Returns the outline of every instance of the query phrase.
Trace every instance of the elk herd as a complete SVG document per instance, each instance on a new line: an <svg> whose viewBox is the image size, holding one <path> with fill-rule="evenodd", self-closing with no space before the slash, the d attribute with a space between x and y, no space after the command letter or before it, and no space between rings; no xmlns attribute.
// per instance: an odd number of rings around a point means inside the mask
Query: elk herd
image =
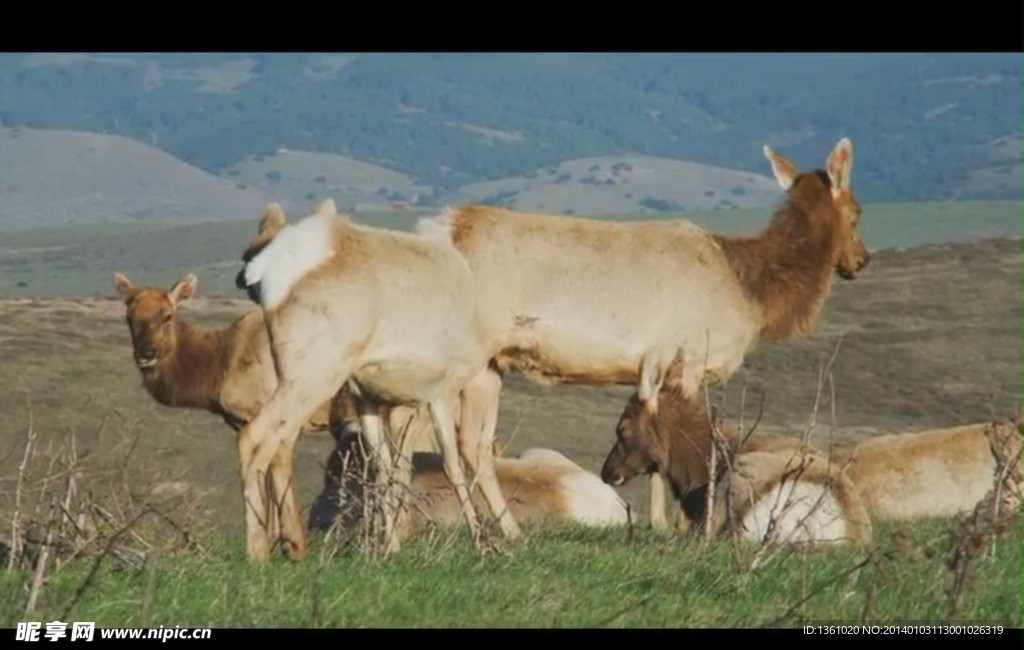
<svg viewBox="0 0 1024 650"><path fill-rule="evenodd" d="M600 527L629 523L629 508L614 488L642 475L648 482L651 526L666 528L666 483L678 527L762 542L769 534L791 542L872 544L874 519L953 515L984 505L1021 508L1021 427L1016 418L939 430L872 437L856 445L819 448L800 436L745 435L708 408L699 392L732 376L756 345L806 336L813 332L835 275L853 281L870 260L857 229L861 210L849 187L853 145L843 137L827 156L823 169L804 171L765 145L764 154L785 195L766 226L755 236L730 236L708 231L685 219L626 222L522 211L487 205L463 205L420 220L412 233L357 224L325 199L307 216L289 223L280 205L270 203L244 253L236 284L256 306L222 329L204 331L181 316L177 306L196 292L197 276L188 273L168 289L137 286L118 272L113 287L125 304L135 364L150 397L168 407L203 409L221 417L236 434L249 560L266 560L277 545L293 560L306 555L306 529L365 526L388 554L429 523L465 524L478 543L490 521L509 539L522 536L521 524L559 520ZM615 426L592 434L613 443L598 477L552 448L532 448L513 458L500 455L496 432L502 384L513 373L541 384L628 385L635 388ZM331 432L337 444L326 465L324 488L303 523L292 474L293 446L306 432Z"/></svg>

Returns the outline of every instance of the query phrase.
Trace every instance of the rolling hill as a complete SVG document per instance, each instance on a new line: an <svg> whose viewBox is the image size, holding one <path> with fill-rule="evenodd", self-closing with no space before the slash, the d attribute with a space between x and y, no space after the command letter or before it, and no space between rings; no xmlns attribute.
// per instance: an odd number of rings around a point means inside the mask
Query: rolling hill
<svg viewBox="0 0 1024 650"><path fill-rule="evenodd" d="M259 214L267 198L260 191L239 189L232 183L179 160L164 151L121 136L59 130L17 128L0 128L0 193L4 198L0 211L0 228L25 228L139 221L183 223L221 220Z"/></svg>
<svg viewBox="0 0 1024 650"><path fill-rule="evenodd" d="M433 190L420 196L421 204L440 205L466 185L520 177L573 160L631 155L687 161L764 175L761 145L767 142L803 165L819 164L838 137L850 136L857 152L854 173L862 200L872 202L959 199L1013 199L1021 196L1021 56L1016 52L945 53L567 52L361 53L15 53L0 53L0 125L107 132L155 145L210 174L243 167L253 156L274 154L280 149L338 155L398 172ZM296 188L304 198L312 189Z"/></svg>

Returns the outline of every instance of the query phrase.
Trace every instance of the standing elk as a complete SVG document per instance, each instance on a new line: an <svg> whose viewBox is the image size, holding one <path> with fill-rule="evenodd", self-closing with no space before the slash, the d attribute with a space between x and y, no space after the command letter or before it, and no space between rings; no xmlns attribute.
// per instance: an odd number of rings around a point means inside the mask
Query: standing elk
<svg viewBox="0 0 1024 650"><path fill-rule="evenodd" d="M136 287L123 273L114 273L113 286L118 296L124 301L134 360L144 388L153 399L164 406L204 410L219 416L237 435L241 428L255 417L277 388L277 377L262 309L251 309L223 328L204 330L181 317L178 307L196 292L197 277L189 272L168 289L152 286ZM302 426L302 431L308 433L343 429L357 417L352 392L345 386L334 398L323 403ZM275 502L284 513L298 513L294 487L291 483L291 455L279 454L271 460L269 471L275 494ZM408 451L433 450L428 441L410 438ZM383 416L402 423L406 413L398 410ZM277 517L271 517L268 525L275 537L280 534ZM279 206L271 205L265 218L273 221ZM238 437L240 462L245 456L242 439Z"/></svg>
<svg viewBox="0 0 1024 650"><path fill-rule="evenodd" d="M276 389L277 380L262 311L253 308L225 327L205 331L181 317L178 306L196 293L197 277L188 273L168 289L153 286L135 287L123 273L114 273L114 289L125 304L134 358L144 388L155 401L167 407L205 410L220 417L236 432L254 417ZM587 524L620 523L627 514L615 492L602 483L557 452L531 449L518 459L496 459L496 472L513 514L528 521L565 520ZM460 515L454 491L443 473L427 412L399 407L388 413L389 429L406 431L405 450L419 453L420 459L410 488L419 507L417 519L401 519L400 541L423 525L423 519L450 524ZM331 510L331 500L339 485L339 458L352 448L353 431L359 426L353 395L346 387L315 413L303 427L303 432L332 431L337 447L326 467L324 490L310 510L310 527L324 528ZM294 486L288 484L281 462L291 460L275 456L270 469L280 499L291 501L287 508L297 509ZM557 463L558 458L575 469L571 472ZM270 205L267 214L274 215L280 206ZM362 486L350 485L349 492L356 493Z"/></svg>
<svg viewBox="0 0 1024 650"><path fill-rule="evenodd" d="M757 236L730 236L710 232L686 220L623 222L518 211L493 206L465 205L434 218L468 262L483 301L480 308L490 340L491 366L468 385L465 396L471 407L461 426L479 428L480 453L486 453L497 422L498 403L504 375L514 371L542 384L636 384L641 358L652 354L667 363L680 345L688 358L705 362L688 364L682 383L685 394L694 395L702 382L723 382L741 365L746 354L759 343L802 337L812 332L830 290L833 273L851 280L867 265L870 256L857 231L861 208L849 189L853 145L843 137L827 157L824 170L804 171L766 145L763 150L786 196L767 226ZM664 527L664 482L651 476L651 524ZM503 525L504 533L514 537L517 528Z"/></svg>
<svg viewBox="0 0 1024 650"><path fill-rule="evenodd" d="M464 517L476 539L479 525L460 462L454 408L464 386L485 368L489 360L475 281L468 265L442 230L423 220L415 234L358 225L339 213L331 199L319 203L314 213L280 229L260 251L248 259L239 278L258 299L264 311L279 383L271 399L239 433L244 450L241 472L246 500L247 555L253 561L269 558L267 531L260 523L268 508L259 482L275 454L290 456L302 423L347 382L356 396L362 435L379 460L377 478L391 473L391 453L384 441L379 406L426 406L442 452L444 472L454 486ZM493 468L492 433L475 473L487 502L505 521L510 517ZM295 559L305 555L305 530L295 513L281 513L283 530L288 540L287 554ZM387 551L396 549L393 494L385 499L384 529ZM398 486L409 485L411 468L401 462L394 468Z"/></svg>
<svg viewBox="0 0 1024 650"><path fill-rule="evenodd" d="M652 355L642 361L638 387L624 408L616 427L616 443L608 454L600 475L607 484L622 485L637 476L658 473L667 477L671 489L683 512L699 528L710 520L711 532L726 532L758 543L771 535L788 542L850 542L863 545L870 544L873 534L870 517L852 482L843 475L843 467L812 447L802 448L800 440L781 436L757 436L743 442L738 431L716 421L696 396L686 393L681 379L686 375L682 349L666 368ZM712 516L707 517L708 491L714 478Z"/></svg>

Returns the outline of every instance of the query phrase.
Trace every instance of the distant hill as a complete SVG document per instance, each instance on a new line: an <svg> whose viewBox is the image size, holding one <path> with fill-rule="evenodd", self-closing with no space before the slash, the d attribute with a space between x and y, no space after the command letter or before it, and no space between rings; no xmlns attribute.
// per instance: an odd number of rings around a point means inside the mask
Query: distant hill
<svg viewBox="0 0 1024 650"><path fill-rule="evenodd" d="M25 128L0 128L0 227L7 229L91 224L105 222L149 221L183 223L237 219L247 216L258 217L266 201L265 195L258 190L241 190L232 183L179 160L168 153L125 137L60 130L40 130Z"/></svg>
<svg viewBox="0 0 1024 650"><path fill-rule="evenodd" d="M641 214L647 212L678 212L702 210L746 208L774 204L784 195L775 179L761 174L720 168L692 162L636 155L594 157L574 160L528 173L523 176L464 185L454 193L457 200L472 200L549 211L601 215Z"/></svg>
<svg viewBox="0 0 1024 650"><path fill-rule="evenodd" d="M227 168L221 175L234 180L240 187L254 187L282 204L287 213L295 213L308 208L313 202L329 197L335 200L339 208L347 211L391 209L397 204L416 204L420 196L434 192L432 187L418 182L405 174L336 154L281 149L273 154L265 155L257 154Z"/></svg>
<svg viewBox="0 0 1024 650"><path fill-rule="evenodd" d="M122 135L160 148L209 173L243 172L252 156L274 154L280 149L334 154L391 170L431 189L417 198L425 206L445 202L467 185L519 177L572 160L633 155L679 160L764 175L761 145L768 143L803 166L819 166L840 136L851 137L855 152L853 176L860 200L874 202L1021 197L1022 58L1019 53L326 53L226 53L4 53L0 54L0 125L81 130ZM318 190L305 173L288 184L281 168L281 193L303 198ZM274 169L260 167L247 183L263 188L262 176ZM329 183L345 184L331 179L329 159L318 160ZM360 202L362 190L355 189L350 200ZM558 205L553 187L543 190ZM526 190L494 186L497 192Z"/></svg>

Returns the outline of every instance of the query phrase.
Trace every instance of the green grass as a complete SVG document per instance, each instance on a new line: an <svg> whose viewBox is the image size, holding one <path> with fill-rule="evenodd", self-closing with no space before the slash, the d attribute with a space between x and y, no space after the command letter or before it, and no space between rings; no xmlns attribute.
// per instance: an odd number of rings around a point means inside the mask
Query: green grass
<svg viewBox="0 0 1024 650"><path fill-rule="evenodd" d="M733 627L786 626L817 622L936 622L947 620L1021 625L1021 537L1019 518L1006 536L996 543L994 557L985 557L989 545L972 556L968 581L955 612L951 612L948 590L955 576L945 564L953 522L940 520L880 527L874 559L858 549L823 548L807 553L784 551L755 572L743 568L754 546L664 536L637 529L632 539L625 528L605 531L558 527L528 530L528 542L507 547L508 555L477 555L463 528L421 536L384 562L369 560L351 546L328 558L316 540L305 563L292 563L277 557L266 565L250 565L244 560L242 539L218 536L204 555L177 550L155 553L143 565L131 568L108 557L90 580L94 559L75 560L49 576L35 620L91 620L99 626L141 626L508 627ZM24 619L26 572L11 572L0 578L0 608L5 627Z"/></svg>

